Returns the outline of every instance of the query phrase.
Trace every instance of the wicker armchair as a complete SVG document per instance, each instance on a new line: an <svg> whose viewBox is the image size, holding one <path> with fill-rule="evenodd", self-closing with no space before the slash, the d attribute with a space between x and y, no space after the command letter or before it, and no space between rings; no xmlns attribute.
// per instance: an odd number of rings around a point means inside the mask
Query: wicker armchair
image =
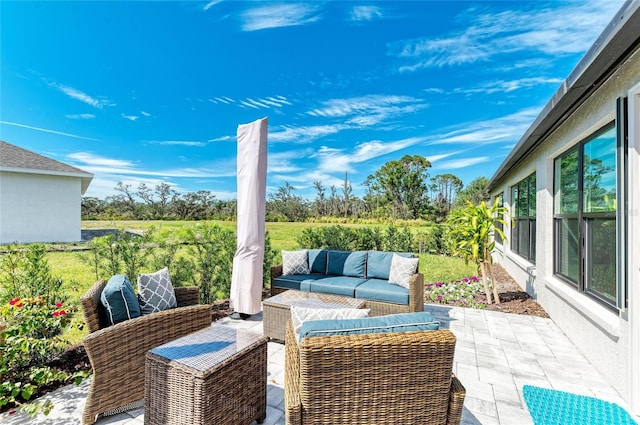
<svg viewBox="0 0 640 425"><path fill-rule="evenodd" d="M207 305L197 305L199 301L199 287L174 288L179 307L168 310L143 316L125 321L112 326L104 326L100 296L106 281L97 281L80 299L86 323L90 332L83 342L93 370L93 375L83 414L83 424L93 424L98 414L110 411L144 399L144 383L145 357L148 350L152 348L211 325L211 308Z"/></svg>
<svg viewBox="0 0 640 425"><path fill-rule="evenodd" d="M460 423L465 391L461 382L451 374L456 337L448 330L405 332L304 338L297 344L290 320L287 326L285 353L285 404L286 424L409 424L451 425Z"/></svg>

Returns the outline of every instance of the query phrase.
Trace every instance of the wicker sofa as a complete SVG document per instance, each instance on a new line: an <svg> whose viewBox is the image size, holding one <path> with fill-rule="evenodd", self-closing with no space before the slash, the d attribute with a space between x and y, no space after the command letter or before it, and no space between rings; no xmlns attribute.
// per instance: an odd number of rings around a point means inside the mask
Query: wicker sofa
<svg viewBox="0 0 640 425"><path fill-rule="evenodd" d="M424 311L424 275L418 272L414 273L409 280L409 289L389 283L389 273L393 252L375 251L340 251L321 249L308 250L310 274L283 275L283 264L271 268L270 279L272 296L291 289L313 292L320 292L366 300L366 308L371 309L370 316ZM409 258L412 253L396 253ZM346 272L350 267L352 272Z"/></svg>
<svg viewBox="0 0 640 425"><path fill-rule="evenodd" d="M177 308L142 316L122 322L112 326L106 326L100 296L107 282L98 280L80 299L86 323L90 332L84 341L84 346L93 370L93 375L83 414L83 424L93 424L98 414L125 407L144 398L144 377L146 352L150 349L211 325L211 308L207 305L197 305L199 301L199 287L176 287L175 293L178 304Z"/></svg>
<svg viewBox="0 0 640 425"><path fill-rule="evenodd" d="M291 321L288 321L285 345L285 412L287 425L316 424L412 424L451 425L460 423L465 391L463 385L452 373L453 360L456 338L449 330L440 330L304 337L297 342Z"/></svg>

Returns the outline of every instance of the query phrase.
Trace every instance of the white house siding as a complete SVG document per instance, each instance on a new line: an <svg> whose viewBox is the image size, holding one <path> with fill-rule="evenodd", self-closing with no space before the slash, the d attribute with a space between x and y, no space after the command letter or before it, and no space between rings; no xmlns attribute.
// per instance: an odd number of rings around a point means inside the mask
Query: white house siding
<svg viewBox="0 0 640 425"><path fill-rule="evenodd" d="M640 51L636 51L569 119L543 142L523 163L511 170L499 184L492 189L492 196L504 193L506 207L511 208L511 186L536 171L537 196L536 201L536 265L511 252L508 240L494 257L530 295L534 296L555 322L576 345L590 362L594 364L635 410L639 408L636 400L629 400L630 374L638 369L630 363L640 361L629 356L631 338L627 311L617 312L608 309L554 276L553 193L554 178L553 171L555 158L616 118L616 98L627 96L630 89L640 83ZM637 215L640 210L639 198L635 195L635 204L628 209ZM629 152L632 163L638 164L637 151L630 146ZM636 193L640 187L640 181L630 181L630 192ZM640 230L630 223L629 233L637 234ZM505 235L509 237L511 228L505 228ZM639 280L634 278L629 282L637 285ZM637 267L630 272L637 273ZM585 382L591 377L585 376Z"/></svg>
<svg viewBox="0 0 640 425"><path fill-rule="evenodd" d="M20 243L41 242L66 242L79 241L81 237L80 221L81 211L81 179L76 177L57 176L46 174L35 174L1 171L0 176L0 243L4 244L16 242Z"/></svg>

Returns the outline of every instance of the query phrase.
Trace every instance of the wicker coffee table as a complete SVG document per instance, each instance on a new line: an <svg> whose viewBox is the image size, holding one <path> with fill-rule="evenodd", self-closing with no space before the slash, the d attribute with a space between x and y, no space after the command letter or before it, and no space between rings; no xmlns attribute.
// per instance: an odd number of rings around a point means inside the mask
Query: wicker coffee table
<svg viewBox="0 0 640 425"><path fill-rule="evenodd" d="M285 341L286 325L291 316L290 307L295 306L309 308L363 308L367 305L365 300L346 297L335 295L319 293L313 293L295 290L289 290L269 298L263 301L263 320L264 336L279 341Z"/></svg>
<svg viewBox="0 0 640 425"><path fill-rule="evenodd" d="M205 330L193 333L150 350L147 354L145 366L145 424L250 424L255 420L261 424L266 416L267 339L245 330L215 324Z"/></svg>

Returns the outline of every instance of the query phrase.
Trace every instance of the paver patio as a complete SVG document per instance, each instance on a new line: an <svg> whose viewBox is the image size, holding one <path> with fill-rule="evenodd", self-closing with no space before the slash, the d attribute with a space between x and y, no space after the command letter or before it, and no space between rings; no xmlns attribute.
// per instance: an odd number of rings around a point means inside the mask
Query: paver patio
<svg viewBox="0 0 640 425"><path fill-rule="evenodd" d="M577 350L567 337L550 319L480 310L426 304L425 309L441 321L441 327L450 329L457 337L454 371L467 390L461 424L470 425L525 425L533 423L522 397L522 386L528 384L595 397L627 407L618 393ZM86 382L79 386L68 386L44 396L54 402L56 408L47 416L39 415L32 419L21 413L0 415L0 424L79 424L88 386ZM284 424L284 345L274 342L268 342L267 412L266 425ZM131 425L144 423L143 408L112 416L100 418L96 424L102 425L109 424ZM262 315L258 314L245 321L236 321L226 318L217 323L245 328L262 334Z"/></svg>

